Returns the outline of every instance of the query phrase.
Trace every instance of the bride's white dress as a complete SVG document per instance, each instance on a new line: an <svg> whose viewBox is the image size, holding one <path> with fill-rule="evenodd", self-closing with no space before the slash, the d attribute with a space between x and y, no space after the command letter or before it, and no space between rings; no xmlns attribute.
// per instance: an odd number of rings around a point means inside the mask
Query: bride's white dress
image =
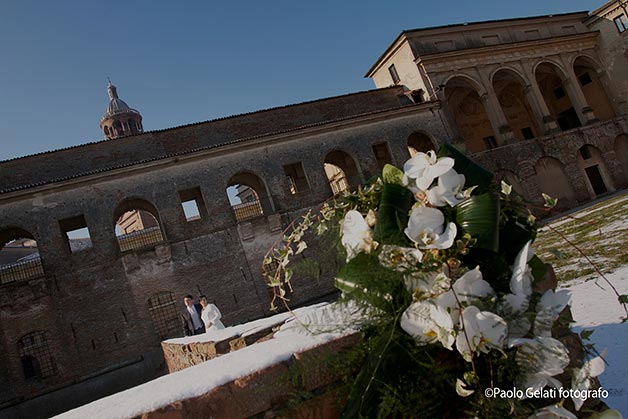
<svg viewBox="0 0 628 419"><path fill-rule="evenodd" d="M209 304L202 310L201 317L206 327L206 331L221 329L226 328L220 320L222 316L218 308L213 304Z"/></svg>

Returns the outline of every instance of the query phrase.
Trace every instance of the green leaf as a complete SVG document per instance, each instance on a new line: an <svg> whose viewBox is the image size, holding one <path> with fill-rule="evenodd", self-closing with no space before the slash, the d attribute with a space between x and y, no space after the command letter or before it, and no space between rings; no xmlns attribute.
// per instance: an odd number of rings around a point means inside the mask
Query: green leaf
<svg viewBox="0 0 628 419"><path fill-rule="evenodd" d="M373 349L367 358L354 382L346 404L342 413L341 418L352 418L375 417L377 412L379 387L383 384L376 378L381 374L380 367L382 358L384 358L389 347L389 342L386 337L379 335Z"/></svg>
<svg viewBox="0 0 628 419"><path fill-rule="evenodd" d="M580 336L582 340L589 340L594 331L593 329L589 330L586 329L581 331Z"/></svg>
<svg viewBox="0 0 628 419"><path fill-rule="evenodd" d="M483 194L470 197L456 206L456 222L458 226L462 228L462 232L470 234L473 238L477 239L477 247L488 249L497 252L499 248L499 214L500 208L499 199L491 194Z"/></svg>
<svg viewBox="0 0 628 419"><path fill-rule="evenodd" d="M382 189L379 207L377 215L377 222L375 226L375 240L384 244L399 244L407 241L403 232L408 220L408 213L414 202L413 194L406 188L397 184L384 183Z"/></svg>
<svg viewBox="0 0 628 419"><path fill-rule="evenodd" d="M404 174L402 170L390 164L386 164L382 171L382 180L384 183L391 184L403 185L402 180Z"/></svg>
<svg viewBox="0 0 628 419"><path fill-rule="evenodd" d="M619 295L618 299L621 304L628 304L628 295L623 294L625 295Z"/></svg>
<svg viewBox="0 0 628 419"><path fill-rule="evenodd" d="M335 284L347 297L370 305L380 309L392 316L409 305L411 297L404 284L402 274L385 268L380 264L377 256L372 254L360 253L348 262L337 274Z"/></svg>
<svg viewBox="0 0 628 419"><path fill-rule="evenodd" d="M438 157L452 157L455 161L454 168L459 174L463 174L465 177L465 187L468 188L473 186L477 186L477 193L483 193L487 191L493 178L493 174L473 161L449 143L445 143L441 147L438 153Z"/></svg>

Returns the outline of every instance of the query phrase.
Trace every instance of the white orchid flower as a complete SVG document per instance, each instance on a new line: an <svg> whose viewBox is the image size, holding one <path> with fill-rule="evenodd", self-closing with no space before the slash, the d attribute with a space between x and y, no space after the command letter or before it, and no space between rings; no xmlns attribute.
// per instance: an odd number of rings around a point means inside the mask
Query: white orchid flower
<svg viewBox="0 0 628 419"><path fill-rule="evenodd" d="M484 280L481 272L479 266L474 269L467 272L457 279L450 290L436 297L435 301L437 305L441 306L451 313L454 322L458 321L460 315L458 302L464 305L471 305L475 303L479 300L494 294L494 291L488 282Z"/></svg>
<svg viewBox="0 0 628 419"><path fill-rule="evenodd" d="M509 342L509 347L518 347L515 359L522 373L517 380L518 388L529 388L533 391L539 390L548 385L558 388L562 385L554 376L562 373L570 361L568 351L564 345L559 341L551 337L537 337L533 339L515 339Z"/></svg>
<svg viewBox="0 0 628 419"><path fill-rule="evenodd" d="M451 279L447 276L445 272L420 272L412 272L404 276L404 280L406 287L413 295L415 299L434 298L448 291L451 286Z"/></svg>
<svg viewBox="0 0 628 419"><path fill-rule="evenodd" d="M378 257L380 264L385 267L397 271L404 272L408 270L416 269L418 264L422 261L423 253L419 250L415 248L411 248L393 245L384 245L380 248L382 249Z"/></svg>
<svg viewBox="0 0 628 419"><path fill-rule="evenodd" d="M427 192L427 197L430 204L434 206L443 206L447 205L454 206L466 198L463 192L463 188L465 183L465 176L461 174L458 174L453 168L438 177L437 186L430 188Z"/></svg>
<svg viewBox="0 0 628 419"><path fill-rule="evenodd" d="M360 212L353 210L349 210L342 221L342 235L341 242L345 248L347 253L347 262L349 261L362 251L368 253L373 250L376 244L373 240L373 233Z"/></svg>
<svg viewBox="0 0 628 419"><path fill-rule="evenodd" d="M508 328L508 340L512 340L524 337L528 333L532 327L532 325L529 319L521 315L517 315L511 318L507 318Z"/></svg>
<svg viewBox="0 0 628 419"><path fill-rule="evenodd" d="M513 271L510 283L511 294L504 296L503 306L505 311L516 314L525 312L528 308L530 297L532 293L532 284L533 278L531 270L528 264L529 260L534 256L534 252L531 246L531 241L526 243L517 256L513 265Z"/></svg>
<svg viewBox="0 0 628 419"><path fill-rule="evenodd" d="M577 391L573 393L572 398L576 411L579 411L586 400L586 397L575 397L575 395L586 395L586 390L590 389L592 382L592 378L596 377L603 373L605 369L604 359L602 358L606 356L606 350L604 350L601 355L591 359L584 363L583 367L578 371L572 380L572 389Z"/></svg>
<svg viewBox="0 0 628 419"><path fill-rule="evenodd" d="M426 207L417 207L412 210L408 223L408 225L404 231L406 235L422 249L446 249L452 247L457 231L456 223L450 222L445 229L445 219L443 213L438 209Z"/></svg>
<svg viewBox="0 0 628 419"><path fill-rule="evenodd" d="M558 405L551 405L536 411L533 415L530 416L526 419L578 419L573 413Z"/></svg>
<svg viewBox="0 0 628 419"><path fill-rule="evenodd" d="M454 165L454 159L447 157L437 158L435 151L429 151L426 153L418 152L410 159L404 163L404 177L410 187L414 183L418 189L423 191L427 190L435 179L452 169Z"/></svg>
<svg viewBox="0 0 628 419"><path fill-rule="evenodd" d="M451 350L454 342L454 325L452 320L448 313L442 308L428 301L413 302L403 314L400 321L400 327L420 343L425 344L440 342L444 348Z"/></svg>
<svg viewBox="0 0 628 419"><path fill-rule="evenodd" d="M551 329L553 324L560 314L568 304L570 300L570 292L567 290L563 290L555 291L551 289L546 291L537 304L536 311L537 312L534 324L534 334L537 336L551 336Z"/></svg>
<svg viewBox="0 0 628 419"><path fill-rule="evenodd" d="M476 306L469 306L462 311L460 321L461 330L456 337L456 348L466 361L470 362L477 350L486 354L493 348L502 349L507 333L507 324L501 317L491 312L485 311L480 311Z"/></svg>

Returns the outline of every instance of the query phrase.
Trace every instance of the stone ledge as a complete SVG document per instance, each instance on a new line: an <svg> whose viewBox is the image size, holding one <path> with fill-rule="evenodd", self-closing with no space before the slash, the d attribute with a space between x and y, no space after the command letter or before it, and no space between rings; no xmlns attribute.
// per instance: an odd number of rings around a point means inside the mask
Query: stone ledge
<svg viewBox="0 0 628 419"><path fill-rule="evenodd" d="M193 419L224 418L233 419L255 417L303 418L312 417L338 417L348 393L348 388L343 385L333 385L343 378L327 369L322 361L344 349L352 347L361 340L358 332L295 354L288 360L273 365L215 388L205 394L175 402L161 408L134 417L134 419ZM289 403L290 397L303 392L315 392L314 396L304 401Z"/></svg>

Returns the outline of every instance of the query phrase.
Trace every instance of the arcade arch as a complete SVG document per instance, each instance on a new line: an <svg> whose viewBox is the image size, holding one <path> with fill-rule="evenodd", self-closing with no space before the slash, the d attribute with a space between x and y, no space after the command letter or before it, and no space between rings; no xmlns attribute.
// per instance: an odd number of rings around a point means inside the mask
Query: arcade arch
<svg viewBox="0 0 628 419"><path fill-rule="evenodd" d="M525 81L516 73L509 69L500 69L493 75L492 82L501 107L515 138L522 139L530 139L541 135L541 130L537 123L529 100L525 92Z"/></svg>
<svg viewBox="0 0 628 419"><path fill-rule="evenodd" d="M115 232L118 240L119 247L122 252L155 245L164 241L164 235L159 220L159 215L157 209L149 202L140 198L128 198L120 203L113 214Z"/></svg>
<svg viewBox="0 0 628 419"><path fill-rule="evenodd" d="M574 72L576 76L587 103L593 110L594 115L601 120L607 120L614 117L615 113L598 74L599 66L592 60L588 57L584 56L578 56L574 62L573 66Z"/></svg>
<svg viewBox="0 0 628 419"><path fill-rule="evenodd" d="M566 87L566 77L561 69L555 64L548 62L543 62L536 67L535 74L536 80L543 97L552 117L556 120L560 128L564 130L580 127L581 123L578 115L574 107L574 98L570 97L569 91Z"/></svg>
<svg viewBox="0 0 628 419"><path fill-rule="evenodd" d="M455 122L463 139L467 152L473 153L497 147L496 136L494 132L484 104L478 93L476 85L467 78L459 75L448 80L445 86L445 95Z"/></svg>
<svg viewBox="0 0 628 419"><path fill-rule="evenodd" d="M330 185L333 194L336 195L349 190L362 182L360 172L354 159L347 153L341 150L335 150L328 153L324 160L324 169Z"/></svg>
<svg viewBox="0 0 628 419"><path fill-rule="evenodd" d="M226 191L233 211L237 221L240 222L265 215L272 214L274 210L273 204L265 184L261 178L253 173L247 172L243 172L232 176L228 183Z"/></svg>

